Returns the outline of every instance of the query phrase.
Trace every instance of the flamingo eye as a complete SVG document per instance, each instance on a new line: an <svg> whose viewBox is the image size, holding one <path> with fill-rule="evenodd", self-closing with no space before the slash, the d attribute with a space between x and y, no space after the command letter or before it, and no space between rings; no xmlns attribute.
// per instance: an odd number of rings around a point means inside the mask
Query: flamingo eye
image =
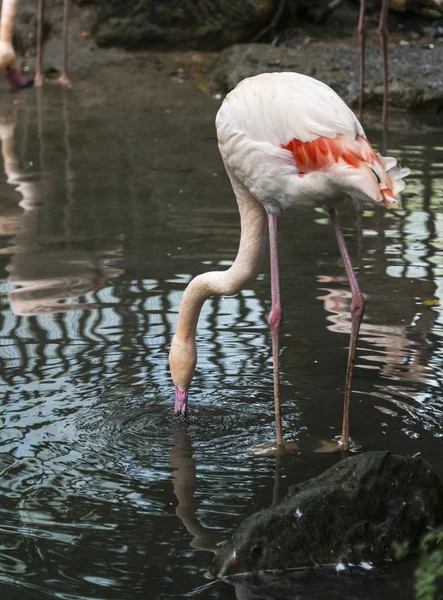
<svg viewBox="0 0 443 600"><path fill-rule="evenodd" d="M371 169L375 176L379 184L381 183L380 177L378 175L375 171L375 170L371 168Z"/></svg>

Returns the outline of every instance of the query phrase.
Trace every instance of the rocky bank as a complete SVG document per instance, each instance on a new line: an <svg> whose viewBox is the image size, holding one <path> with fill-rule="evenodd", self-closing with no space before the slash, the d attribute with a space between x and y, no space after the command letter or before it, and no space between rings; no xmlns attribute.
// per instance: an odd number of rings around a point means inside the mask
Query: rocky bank
<svg viewBox="0 0 443 600"><path fill-rule="evenodd" d="M223 50L208 77L208 88L225 93L230 90L242 79L262 72L283 71L296 71L318 78L332 87L347 103L354 105L358 104L359 58L358 48L354 44L343 41L324 41L305 39L297 48L260 44L250 44L236 45ZM440 112L443 108L443 43L420 42L406 45L397 44L389 49L389 102L391 108L415 111L427 111ZM371 107L381 106L383 94L380 49L373 44L367 48L366 71L365 105Z"/></svg>
<svg viewBox="0 0 443 600"><path fill-rule="evenodd" d="M171 63L164 55L173 50L177 67L171 70L171 77L194 77L201 88L211 93L226 93L245 77L266 71L294 70L319 78L331 86L351 105L356 105L358 92L359 54L356 27L359 5L356 0L344 0L340 2L293 0L166 0L160 3L154 0L74 0L70 4L70 62L73 79L93 78L95 70L116 60L132 61L136 54L150 62L158 59L159 65ZM422 111L435 113L443 110L443 0L398 0L391 2L390 25L389 72L391 109L406 109L415 113ZM366 108L379 107L382 98L381 59L376 30L379 6L377 2L368 2L368 34L366 92ZM36 15L36 0L20 0L15 27L15 43L24 65L34 70ZM60 70L62 49L61 30L63 0L47 3L45 22L45 69ZM181 61L176 52L183 52Z"/></svg>

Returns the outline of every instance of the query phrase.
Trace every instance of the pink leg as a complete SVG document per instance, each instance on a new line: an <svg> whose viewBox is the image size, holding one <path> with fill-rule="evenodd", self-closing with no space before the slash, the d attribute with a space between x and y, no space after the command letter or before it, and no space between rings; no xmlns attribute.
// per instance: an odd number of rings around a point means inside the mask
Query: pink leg
<svg viewBox="0 0 443 600"><path fill-rule="evenodd" d="M388 114L388 55L387 57L388 49L388 31L387 24L388 18L389 0L383 0L380 14L379 27L380 42L382 51L383 63L383 101L382 120L383 124L387 124Z"/></svg>
<svg viewBox="0 0 443 600"><path fill-rule="evenodd" d="M63 71L57 81L59 84L66 85L70 85L71 81L68 74L68 34L69 6L69 0L64 0L63 25L63 39L64 43L63 64Z"/></svg>
<svg viewBox="0 0 443 600"><path fill-rule="evenodd" d="M343 450L349 450L349 420L350 398L353 372L358 334L365 310L365 301L359 286L357 278L353 269L342 231L340 225L337 212L333 207L329 211L331 222L333 226L342 258L345 266L347 276L351 289L352 294L351 309L351 333L345 387L343 424L341 442Z"/></svg>
<svg viewBox="0 0 443 600"><path fill-rule="evenodd" d="M279 360L279 353L280 347L279 340L282 315L279 272L278 251L277 216L268 213L269 238L270 248L271 270L271 286L272 306L268 321L270 328L272 339L273 369L274 385L274 395L276 430L276 438L277 446L282 446L284 442L283 439L281 418L280 395Z"/></svg>
<svg viewBox="0 0 443 600"><path fill-rule="evenodd" d="M360 93L359 106L359 118L362 119L364 96L365 70L365 51L366 35L365 16L365 12L366 0L360 0L360 9L358 25L358 32L360 44L360 74L359 89Z"/></svg>
<svg viewBox="0 0 443 600"><path fill-rule="evenodd" d="M36 73L34 80L35 86L39 87L43 85L44 80L43 69L43 24L44 18L45 0L39 0L38 8L37 23L37 56L36 60L37 64Z"/></svg>

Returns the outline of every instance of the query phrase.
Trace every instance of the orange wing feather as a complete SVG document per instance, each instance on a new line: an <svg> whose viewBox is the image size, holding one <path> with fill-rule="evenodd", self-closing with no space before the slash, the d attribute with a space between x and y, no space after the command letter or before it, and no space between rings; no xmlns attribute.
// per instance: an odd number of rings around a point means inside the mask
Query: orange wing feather
<svg viewBox="0 0 443 600"><path fill-rule="evenodd" d="M380 163L379 159L372 148L367 139L360 135L356 138L355 142L349 143L343 136L339 135L334 139L321 137L309 142L302 142L294 137L288 144L282 144L281 147L291 152L297 168L300 172L300 176L313 171L324 170L334 165L341 159L349 165L358 168L362 161L370 164L374 161Z"/></svg>

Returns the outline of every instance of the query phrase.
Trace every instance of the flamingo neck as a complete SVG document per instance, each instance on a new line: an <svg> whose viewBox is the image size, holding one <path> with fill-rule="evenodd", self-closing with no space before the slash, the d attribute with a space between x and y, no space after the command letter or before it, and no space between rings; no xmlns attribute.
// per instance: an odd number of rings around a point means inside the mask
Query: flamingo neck
<svg viewBox="0 0 443 600"><path fill-rule="evenodd" d="M171 374L175 385L181 390L187 389L191 382L197 359L195 343L196 330L199 316L205 300L212 296L231 295L237 294L246 284L250 280L257 275L266 239L266 212L263 206L228 172L235 193L239 209L241 224L241 235L239 249L235 260L231 267L225 271L214 271L205 273L194 278L185 290L180 305L176 333L172 341L170 357Z"/></svg>
<svg viewBox="0 0 443 600"><path fill-rule="evenodd" d="M0 41L5 43L12 44L13 30L16 11L17 5L17 0L3 0L1 8L0 27Z"/></svg>
<svg viewBox="0 0 443 600"><path fill-rule="evenodd" d="M185 291L180 306L177 328L177 335L184 337L195 336L198 319L203 304L210 296L235 295L244 287L246 283L256 275L258 270L266 237L266 214L261 204L256 201L244 187L231 178L239 208L241 223L241 235L239 249L235 260L231 267L225 271L213 271L202 274L193 279Z"/></svg>

